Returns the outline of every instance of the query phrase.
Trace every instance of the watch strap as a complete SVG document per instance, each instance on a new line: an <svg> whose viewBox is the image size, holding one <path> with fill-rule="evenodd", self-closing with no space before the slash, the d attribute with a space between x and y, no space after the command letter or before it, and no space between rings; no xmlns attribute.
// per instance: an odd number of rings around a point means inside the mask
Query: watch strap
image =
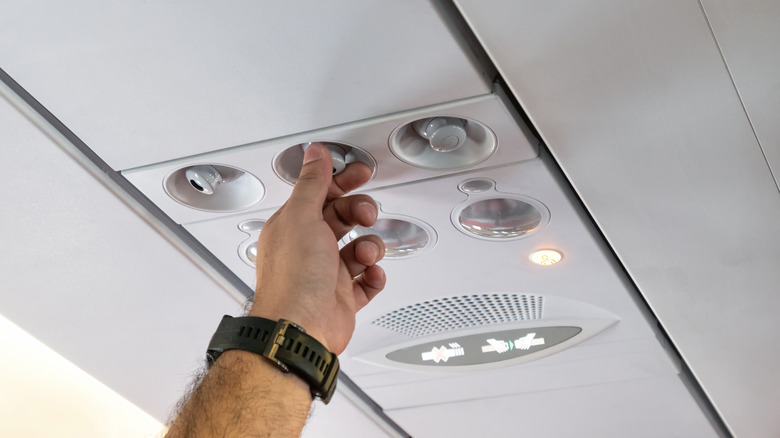
<svg viewBox="0 0 780 438"><path fill-rule="evenodd" d="M276 321L264 318L248 316L234 318L225 314L206 351L208 360L212 365L224 351L235 349L249 351L263 356L276 363L283 372L292 372L305 380L311 387L312 396L321 400L327 404L335 391L339 366L338 358L324 347L319 341L305 333L304 329L289 321L283 319Z"/></svg>

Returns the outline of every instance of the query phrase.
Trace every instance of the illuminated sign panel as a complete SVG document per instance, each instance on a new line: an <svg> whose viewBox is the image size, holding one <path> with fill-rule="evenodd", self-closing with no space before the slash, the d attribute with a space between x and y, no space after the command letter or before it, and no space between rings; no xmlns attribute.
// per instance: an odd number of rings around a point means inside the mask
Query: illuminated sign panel
<svg viewBox="0 0 780 438"><path fill-rule="evenodd" d="M578 327L561 326L563 327L541 327L529 329L519 329L490 332L425 343L397 350L387 354L387 359L398 362L416 365L423 365L435 367L450 367L478 365L503 361L535 353L570 339L580 333L582 329Z"/></svg>

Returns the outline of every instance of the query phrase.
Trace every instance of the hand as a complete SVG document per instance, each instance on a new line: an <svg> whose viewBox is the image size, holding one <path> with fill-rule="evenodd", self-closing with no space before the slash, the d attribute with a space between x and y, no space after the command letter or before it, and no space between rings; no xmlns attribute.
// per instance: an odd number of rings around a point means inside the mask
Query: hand
<svg viewBox="0 0 780 438"><path fill-rule="evenodd" d="M385 247L379 236L363 236L351 242L339 252L338 241L356 225L370 226L375 223L378 212L376 204L368 195L343 196L370 180L371 170L364 163L351 163L340 175L332 176L332 162L327 148L317 142L307 148L301 172L290 199L264 224L259 240L257 258L257 287L250 315L276 320L283 318L298 324L333 353L340 354L347 346L355 327L355 314L385 287L385 273L376 263L384 257Z"/></svg>

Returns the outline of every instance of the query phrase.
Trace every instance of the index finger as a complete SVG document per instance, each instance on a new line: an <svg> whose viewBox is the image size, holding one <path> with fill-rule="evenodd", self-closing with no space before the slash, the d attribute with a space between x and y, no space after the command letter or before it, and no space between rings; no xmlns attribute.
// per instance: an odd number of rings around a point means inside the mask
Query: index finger
<svg viewBox="0 0 780 438"><path fill-rule="evenodd" d="M358 188L370 180L372 173L371 167L362 162L359 161L348 164L344 171L334 176L332 181L328 189L328 193L326 199L326 203L340 197Z"/></svg>

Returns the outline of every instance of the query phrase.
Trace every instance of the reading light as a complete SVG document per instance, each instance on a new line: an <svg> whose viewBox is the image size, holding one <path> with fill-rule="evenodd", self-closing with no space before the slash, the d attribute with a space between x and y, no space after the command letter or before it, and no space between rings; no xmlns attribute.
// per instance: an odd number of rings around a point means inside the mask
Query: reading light
<svg viewBox="0 0 780 438"><path fill-rule="evenodd" d="M512 240L522 238L544 227L548 223L550 215L546 207L540 202L532 198L517 194L504 193L497 191L495 181L485 178L473 178L462 182L457 186L461 192L468 195L468 199L455 207L451 214L452 223L461 231L472 237L488 240Z"/></svg>
<svg viewBox="0 0 780 438"><path fill-rule="evenodd" d="M543 219L541 211L533 205L522 200L508 197L494 198L480 200L470 204L461 210L457 216L458 222L462 229L476 236L491 239L506 239L519 237L534 231L538 228Z"/></svg>
<svg viewBox="0 0 780 438"><path fill-rule="evenodd" d="M560 252L553 250L540 250L533 253L529 257L531 261L535 263L543 266L547 266L552 265L559 262L562 258L562 254Z"/></svg>
<svg viewBox="0 0 780 438"><path fill-rule="evenodd" d="M436 241L436 233L429 225L411 218L400 219L387 217L378 219L373 227L356 227L347 235L346 242L352 241L363 235L378 235L383 241L385 245L385 258L398 258L416 255L433 246Z"/></svg>

